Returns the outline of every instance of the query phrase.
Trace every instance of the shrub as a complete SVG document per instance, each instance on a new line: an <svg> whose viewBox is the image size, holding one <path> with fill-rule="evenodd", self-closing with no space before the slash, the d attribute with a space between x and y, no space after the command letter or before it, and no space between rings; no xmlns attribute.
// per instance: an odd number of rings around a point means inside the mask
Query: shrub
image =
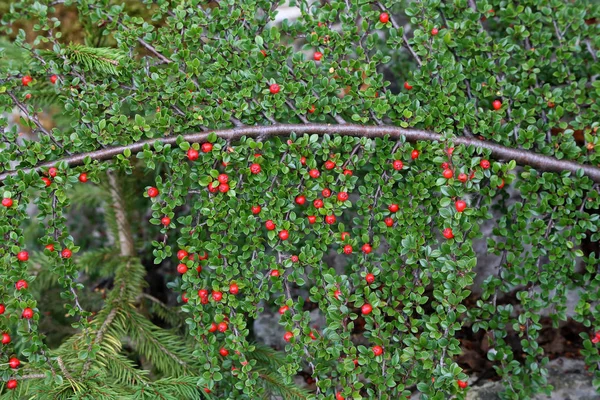
<svg viewBox="0 0 600 400"><path fill-rule="evenodd" d="M110 3L109 1L17 1L4 8L0 33L4 34L0 78L2 206L0 212L2 282L0 328L4 333L1 374L7 397L67 399L255 398L398 399L417 391L423 399L465 398L468 377L454 358L462 352L457 335L463 330L484 331L491 349L487 356L505 385L505 399L522 399L551 391L545 366L548 360L539 343L541 311L550 314L555 328L566 319L567 291L580 293L573 319L584 325L581 353L600 387L600 276L598 251L581 245L598 241L600 162L598 128L600 7L597 3L530 0L525 2L420 0L412 2L379 1L276 2L258 1ZM483 236L480 224L493 219L494 230L487 238L488 253L499 256L495 274L485 278L480 296L467 308L477 260L472 241ZM279 309L287 343L282 353L253 341L252 320ZM146 287L164 287L163 274L179 302L153 296ZM304 368L315 382L314 390L298 387L293 378ZM277 20L278 6L298 7L296 19ZM327 323L316 330L311 323L311 307L317 307ZM346 264L334 267L324 260L333 253ZM516 304L498 301L507 293L515 293ZM518 334L519 344L507 340L508 334Z"/></svg>

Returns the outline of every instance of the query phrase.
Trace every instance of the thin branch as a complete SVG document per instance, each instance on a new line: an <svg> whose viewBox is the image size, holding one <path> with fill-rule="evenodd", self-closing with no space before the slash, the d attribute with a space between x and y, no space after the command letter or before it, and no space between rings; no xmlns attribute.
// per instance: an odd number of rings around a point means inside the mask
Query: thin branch
<svg viewBox="0 0 600 400"><path fill-rule="evenodd" d="M409 43L406 35L403 30L402 38L405 45L412 55L413 57L416 61L419 66L422 66L422 62L420 58ZM390 16L390 20L392 24L392 26L396 29L401 29L401 28L391 15ZM380 3L382 2L377 2L377 6L383 11L386 11L385 7Z"/></svg>

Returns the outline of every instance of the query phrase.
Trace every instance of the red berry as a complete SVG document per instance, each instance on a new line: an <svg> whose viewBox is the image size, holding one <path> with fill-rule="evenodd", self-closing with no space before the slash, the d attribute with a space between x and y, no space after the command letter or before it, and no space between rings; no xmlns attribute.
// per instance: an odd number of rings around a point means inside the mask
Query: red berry
<svg viewBox="0 0 600 400"><path fill-rule="evenodd" d="M27 281L23 280L18 280L15 285L16 289L19 290L26 289L28 288L28 284Z"/></svg>
<svg viewBox="0 0 600 400"><path fill-rule="evenodd" d="M282 240L287 240L289 237L289 232L286 230L281 230L279 233L279 238Z"/></svg>
<svg viewBox="0 0 600 400"><path fill-rule="evenodd" d="M403 169L403 162L400 160L394 160L392 165L394 170L399 171Z"/></svg>
<svg viewBox="0 0 600 400"><path fill-rule="evenodd" d="M279 313L282 315L289 310L289 306L285 305L284 305L279 308Z"/></svg>
<svg viewBox="0 0 600 400"><path fill-rule="evenodd" d="M454 238L453 232L451 228L445 228L442 233L445 238L449 240L450 239Z"/></svg>
<svg viewBox="0 0 600 400"><path fill-rule="evenodd" d="M394 223L393 219L390 217L386 217L384 220L385 225L388 227L392 227Z"/></svg>
<svg viewBox="0 0 600 400"><path fill-rule="evenodd" d="M467 181L468 179L467 175L464 173L460 173L458 176L458 180L463 183Z"/></svg>
<svg viewBox="0 0 600 400"><path fill-rule="evenodd" d="M34 313L32 309L28 307L24 309L22 313L22 318L26 319L30 319L33 318Z"/></svg>
<svg viewBox="0 0 600 400"><path fill-rule="evenodd" d="M203 143L201 146L201 151L204 153L208 153L212 151L213 147L213 145L212 144L207 142L208 143Z"/></svg>
<svg viewBox="0 0 600 400"><path fill-rule="evenodd" d="M372 251L372 248L370 244L364 244L362 247L362 249L363 253L368 254Z"/></svg>
<svg viewBox="0 0 600 400"><path fill-rule="evenodd" d="M199 265L196 267L196 271L199 273L203 272L202 271L202 267L203 266Z"/></svg>
<svg viewBox="0 0 600 400"><path fill-rule="evenodd" d="M292 255L290 259L293 263L297 263L299 261L299 257L296 255Z"/></svg>
<svg viewBox="0 0 600 400"><path fill-rule="evenodd" d="M177 267L177 272L181 274L185 274L188 270L188 266L187 268L186 264L180 263Z"/></svg>
<svg viewBox="0 0 600 400"><path fill-rule="evenodd" d="M494 100L492 104L492 105L494 109L495 110L499 110L502 106L502 102L499 100Z"/></svg>
<svg viewBox="0 0 600 400"><path fill-rule="evenodd" d="M182 260L189 256L189 254L186 250L180 249L177 253L177 258L180 260Z"/></svg>
<svg viewBox="0 0 600 400"><path fill-rule="evenodd" d="M0 315L4 314L6 309L5 305L4 304L0 304Z"/></svg>
<svg viewBox="0 0 600 400"><path fill-rule="evenodd" d="M31 76L27 75L25 76L23 76L21 80L23 86L28 86L28 85L32 80Z"/></svg>
<svg viewBox="0 0 600 400"><path fill-rule="evenodd" d="M206 298L208 295L208 291L205 289L199 289L198 292L198 296L201 298Z"/></svg>
<svg viewBox="0 0 600 400"><path fill-rule="evenodd" d="M184 303L188 303L189 299L186 295L186 292L183 292L181 296L181 298Z"/></svg>
<svg viewBox="0 0 600 400"><path fill-rule="evenodd" d="M365 277L366 282L369 284L370 284L374 283L375 279L375 278L374 274L370 273L368 273Z"/></svg>
<svg viewBox="0 0 600 400"><path fill-rule="evenodd" d="M1 343L4 344L9 344L11 342L11 338L9 334L7 333L3 333L2 336Z"/></svg>
<svg viewBox="0 0 600 400"><path fill-rule="evenodd" d="M292 339L294 335L293 334L293 333L288 331L288 332L285 333L283 338L284 338L285 341L288 342Z"/></svg>
<svg viewBox="0 0 600 400"><path fill-rule="evenodd" d="M328 224L334 224L336 222L336 218L335 215L327 215L325 218L325 222Z"/></svg>
<svg viewBox="0 0 600 400"><path fill-rule="evenodd" d="M15 379L11 379L7 381L6 387L11 390L17 389L16 388L18 383L17 382Z"/></svg>
<svg viewBox="0 0 600 400"><path fill-rule="evenodd" d="M228 175L226 174L220 174L217 179L219 183L227 183L228 181Z"/></svg>
<svg viewBox="0 0 600 400"><path fill-rule="evenodd" d="M59 173L58 172L57 168L53 167L50 167L48 171L49 176L52 177L57 177L55 176Z"/></svg>
<svg viewBox="0 0 600 400"><path fill-rule="evenodd" d="M353 172L352 171L348 169L344 169L343 174L347 176L352 176L353 174Z"/></svg>
<svg viewBox="0 0 600 400"><path fill-rule="evenodd" d="M309 175L310 177L315 179L319 177L320 175L320 174L319 170L315 169L311 169L309 172Z"/></svg>
<svg viewBox="0 0 600 400"><path fill-rule="evenodd" d="M591 342L594 344L600 343L600 336L594 336L593 338L592 336Z"/></svg>
<svg viewBox="0 0 600 400"><path fill-rule="evenodd" d="M228 328L228 326L226 322L220 322L217 326L217 330L222 333L226 332Z"/></svg>
<svg viewBox="0 0 600 400"><path fill-rule="evenodd" d="M306 157L302 156L300 159L300 161L302 165L306 165Z"/></svg>
<svg viewBox="0 0 600 400"><path fill-rule="evenodd" d="M25 96L25 99L28 100L33 96L29 93L28 92Z"/></svg>
<svg viewBox="0 0 600 400"><path fill-rule="evenodd" d="M457 380L457 382L458 386L462 389L464 389L468 387L468 382L460 380Z"/></svg>
<svg viewBox="0 0 600 400"><path fill-rule="evenodd" d="M306 201L306 200L305 196L301 195L300 195L295 198L295 202L299 205L304 205Z"/></svg>
<svg viewBox="0 0 600 400"><path fill-rule="evenodd" d="M226 183L222 183L218 185L218 188L219 192L223 193L227 193L228 192L230 188L228 184Z"/></svg>
<svg viewBox="0 0 600 400"><path fill-rule="evenodd" d="M339 192L337 196L338 200L343 202L347 200L348 200L349 196L347 192Z"/></svg>
<svg viewBox="0 0 600 400"><path fill-rule="evenodd" d="M314 105L310 105L312 106L308 109L308 112L312 114L312 113L316 112L314 111L316 110Z"/></svg>
<svg viewBox="0 0 600 400"><path fill-rule="evenodd" d="M50 186L52 182L49 178L45 177L43 177L41 178L44 183L46 187Z"/></svg>
<svg viewBox="0 0 600 400"><path fill-rule="evenodd" d="M352 254L353 250L352 246L350 245L345 245L343 249L343 252L348 255L351 254Z"/></svg>
<svg viewBox="0 0 600 400"><path fill-rule="evenodd" d="M19 367L20 365L20 361L18 358L14 357L13 357L9 359L9 364L10 368L15 369Z"/></svg>
<svg viewBox="0 0 600 400"><path fill-rule="evenodd" d="M208 255L205 251L202 255L198 254L198 259L201 260L206 260L208 257Z"/></svg>
<svg viewBox="0 0 600 400"><path fill-rule="evenodd" d="M209 183L207 187L209 191L209 192L214 193L218 192L219 188L218 190L218 184L217 186L213 186L213 183Z"/></svg>
<svg viewBox="0 0 600 400"><path fill-rule="evenodd" d="M213 290L212 295L213 300L217 301L221 301L222 299L222 293L219 291L214 291Z"/></svg>
<svg viewBox="0 0 600 400"><path fill-rule="evenodd" d="M448 162L444 162L441 164L441 168L444 169L444 170L449 168L449 166Z"/></svg>
<svg viewBox="0 0 600 400"><path fill-rule="evenodd" d="M12 207L13 203L13 200L10 198L3 198L2 201L2 205L7 208Z"/></svg>
<svg viewBox="0 0 600 400"><path fill-rule="evenodd" d="M51 75L50 80L51 83L54 84L56 83L58 79L57 75Z"/></svg>
<svg viewBox="0 0 600 400"><path fill-rule="evenodd" d="M471 180L475 177L475 173L474 171L472 172L471 173L469 177L470 181Z"/></svg>
<svg viewBox="0 0 600 400"><path fill-rule="evenodd" d="M367 315L371 313L373 308L372 307L370 304L366 303L361 308L361 310L362 314Z"/></svg>
<svg viewBox="0 0 600 400"><path fill-rule="evenodd" d="M261 54L265 57L267 56L267 54L265 50L260 50ZM209 393L208 391L207 393Z"/></svg>
<svg viewBox="0 0 600 400"><path fill-rule="evenodd" d="M484 159L480 161L480 166L484 169L489 169L490 167L490 162L487 160Z"/></svg>
<svg viewBox="0 0 600 400"><path fill-rule="evenodd" d="M324 202L320 199L315 199L313 202L313 206L318 209L323 207L324 206Z"/></svg>
<svg viewBox="0 0 600 400"><path fill-rule="evenodd" d="M443 173L443 177L447 179L449 179L453 177L453 171L449 169L444 169Z"/></svg>
<svg viewBox="0 0 600 400"><path fill-rule="evenodd" d="M399 207L398 204L391 204L388 206L388 210L393 213L395 213L399 211Z"/></svg>
<svg viewBox="0 0 600 400"><path fill-rule="evenodd" d="M320 61L323 55L321 52L315 52L313 57L314 57L315 62L316 61Z"/></svg>
<svg viewBox="0 0 600 400"><path fill-rule="evenodd" d="M199 157L199 152L193 148L189 148L187 152L187 157L190 161L194 161L198 159Z"/></svg>
<svg viewBox="0 0 600 400"><path fill-rule="evenodd" d="M270 274L271 277L279 277L280 275L280 274L279 270L275 269L276 270L272 270Z"/></svg>
<svg viewBox="0 0 600 400"><path fill-rule="evenodd" d="M215 323L211 323L211 325L208 330L209 332L213 333L217 331L217 325Z"/></svg>
<svg viewBox="0 0 600 400"><path fill-rule="evenodd" d="M447 152L448 156L452 156L453 155L454 147L451 147L447 149Z"/></svg>
<svg viewBox="0 0 600 400"><path fill-rule="evenodd" d="M273 94L277 94L280 90L280 86L278 84L274 83L269 86L270 93Z"/></svg>
<svg viewBox="0 0 600 400"><path fill-rule="evenodd" d="M20 251L17 255L17 259L22 262L28 261L29 257L28 252L26 251Z"/></svg>
<svg viewBox="0 0 600 400"><path fill-rule="evenodd" d="M223 348L222 347L219 351L220 355L224 357L228 356L229 355L229 351L227 349Z"/></svg>
<svg viewBox="0 0 600 400"><path fill-rule="evenodd" d="M329 160L327 161L326 161L324 165L325 169L330 170L334 169L336 165L334 161Z"/></svg>
<svg viewBox="0 0 600 400"><path fill-rule="evenodd" d="M309 337L313 340L316 340L317 339L313 332L312 331L309 333Z"/></svg>
<svg viewBox="0 0 600 400"><path fill-rule="evenodd" d="M314 224L316 221L316 216L309 216L307 217L310 224Z"/></svg>
<svg viewBox="0 0 600 400"><path fill-rule="evenodd" d="M386 24L389 22L389 14L384 12L380 14L379 19L381 23Z"/></svg>
<svg viewBox="0 0 600 400"><path fill-rule="evenodd" d="M466 208L467 207L466 202L462 200L457 200L455 204L455 207L458 212L463 212Z"/></svg>
<svg viewBox="0 0 600 400"><path fill-rule="evenodd" d="M334 292L334 297L338 300L342 293L339 289L336 289Z"/></svg>
<svg viewBox="0 0 600 400"><path fill-rule="evenodd" d="M322 196L326 198L329 198L331 195L331 190L327 188L324 188L322 191Z"/></svg>
<svg viewBox="0 0 600 400"><path fill-rule="evenodd" d="M250 172L253 174L259 174L261 171L261 166L259 164L255 163L254 163L250 165Z"/></svg>
<svg viewBox="0 0 600 400"><path fill-rule="evenodd" d="M343 241L350 238L350 236L348 232L342 232L340 238L341 236L341 240Z"/></svg>
<svg viewBox="0 0 600 400"><path fill-rule="evenodd" d="M337 392L336 395L336 400L345 400L345 399L340 392Z"/></svg>
<svg viewBox="0 0 600 400"><path fill-rule="evenodd" d="M151 198L157 197L159 195L159 191L158 189L154 187L150 187L147 191L148 196Z"/></svg>
<svg viewBox="0 0 600 400"><path fill-rule="evenodd" d="M269 230L274 230L276 226L272 220L267 220L265 224L266 229Z"/></svg>
<svg viewBox="0 0 600 400"><path fill-rule="evenodd" d="M83 183L87 182L88 178L86 173L81 173L79 176L79 181Z"/></svg>
<svg viewBox="0 0 600 400"><path fill-rule="evenodd" d="M61 253L62 258L66 258L67 259L71 257L72 255L72 251L70 249L66 248L62 250Z"/></svg>
<svg viewBox="0 0 600 400"><path fill-rule="evenodd" d="M504 179L501 179L501 183L497 186L498 189L502 189L505 185L505 183Z"/></svg>
<svg viewBox="0 0 600 400"><path fill-rule="evenodd" d="M436 36L439 32L440 31L436 28L433 28L431 31L431 35Z"/></svg>
<svg viewBox="0 0 600 400"><path fill-rule="evenodd" d="M418 158L420 153L419 152L419 151L415 149L411 153L411 157L413 160Z"/></svg>
<svg viewBox="0 0 600 400"><path fill-rule="evenodd" d="M377 345L372 348L372 350L375 356L379 356L383 354L383 349L382 347Z"/></svg>
<svg viewBox="0 0 600 400"><path fill-rule="evenodd" d="M251 212L255 215L260 213L261 211L261 207L258 205L251 207Z"/></svg>
<svg viewBox="0 0 600 400"><path fill-rule="evenodd" d="M412 86L407 82L404 82L404 87L406 90L410 90L414 87Z"/></svg>

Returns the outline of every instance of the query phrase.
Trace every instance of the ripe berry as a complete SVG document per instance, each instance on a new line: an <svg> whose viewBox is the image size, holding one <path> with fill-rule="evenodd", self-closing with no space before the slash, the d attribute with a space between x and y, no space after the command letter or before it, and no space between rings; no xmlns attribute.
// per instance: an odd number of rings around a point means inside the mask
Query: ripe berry
<svg viewBox="0 0 600 400"><path fill-rule="evenodd" d="M213 333L217 331L217 325L215 323L211 323L211 325L208 330L209 332Z"/></svg>
<svg viewBox="0 0 600 400"><path fill-rule="evenodd" d="M11 390L17 389L16 388L18 383L17 382L15 379L11 379L7 381L6 387Z"/></svg>
<svg viewBox="0 0 600 400"><path fill-rule="evenodd" d="M346 169L344 169L343 174L346 176L352 176L353 174L352 170Z"/></svg>
<svg viewBox="0 0 600 400"><path fill-rule="evenodd" d="M327 161L326 161L324 165L325 169L330 170L334 169L336 165L334 161L329 160Z"/></svg>
<svg viewBox="0 0 600 400"><path fill-rule="evenodd" d="M302 165L306 165L306 157L302 156L300 159L300 161Z"/></svg>
<svg viewBox="0 0 600 400"><path fill-rule="evenodd" d="M46 187L50 186L52 182L49 178L45 177L43 177L41 178L44 183Z"/></svg>
<svg viewBox="0 0 600 400"><path fill-rule="evenodd" d="M219 351L220 355L224 357L228 356L229 355L229 351L227 349L223 348L222 347Z"/></svg>
<svg viewBox="0 0 600 400"><path fill-rule="evenodd" d="M463 183L467 181L468 179L467 175L464 173L460 173L458 176L458 180Z"/></svg>
<svg viewBox="0 0 600 400"><path fill-rule="evenodd" d="M7 333L3 333L2 336L1 343L5 345L10 343L11 342L11 338L9 334Z"/></svg>
<svg viewBox="0 0 600 400"><path fill-rule="evenodd" d="M462 200L457 200L455 204L455 207L458 212L463 212L466 208L466 202Z"/></svg>
<svg viewBox="0 0 600 400"><path fill-rule="evenodd" d="M372 248L370 244L364 244L362 247L362 249L363 253L368 254L372 251Z"/></svg>
<svg viewBox="0 0 600 400"><path fill-rule="evenodd" d="M443 177L447 179L449 179L453 177L453 171L449 169L444 169L443 173Z"/></svg>
<svg viewBox="0 0 600 400"><path fill-rule="evenodd" d="M501 179L501 183L497 186L498 189L502 189L505 185L505 183L504 179Z"/></svg>
<svg viewBox="0 0 600 400"><path fill-rule="evenodd" d="M57 168L53 167L50 167L48 171L49 176L52 177L56 177L56 176L58 172Z"/></svg>
<svg viewBox="0 0 600 400"><path fill-rule="evenodd" d="M207 187L210 193L214 193L218 192L219 188L218 190L218 184L217 186L213 186L213 183L209 183Z"/></svg>
<svg viewBox="0 0 600 400"><path fill-rule="evenodd" d="M452 156L453 155L454 147L451 147L447 149L447 152L448 156Z"/></svg>
<svg viewBox="0 0 600 400"><path fill-rule="evenodd" d="M226 183L222 183L218 185L218 188L219 192L223 193L227 193L228 192L230 188L228 184Z"/></svg>
<svg viewBox="0 0 600 400"><path fill-rule="evenodd" d="M350 236L348 232L342 232L340 236L342 241L343 241L350 238Z"/></svg>
<svg viewBox="0 0 600 400"><path fill-rule="evenodd" d="M412 86L407 82L404 83L404 87L406 90L410 90L414 87Z"/></svg>
<svg viewBox="0 0 600 400"><path fill-rule="evenodd" d="M180 249L177 253L177 255L176 255L179 260L182 260L189 256L189 254L186 250Z"/></svg>
<svg viewBox="0 0 600 400"><path fill-rule="evenodd" d="M4 314L6 309L5 305L4 304L0 304L0 315Z"/></svg>
<svg viewBox="0 0 600 400"><path fill-rule="evenodd" d="M2 205L7 208L12 207L13 203L13 200L10 198L3 198L2 201Z"/></svg>
<svg viewBox="0 0 600 400"><path fill-rule="evenodd" d="M495 110L499 110L502 106L502 102L499 100L494 100L492 104L492 105L494 109Z"/></svg>
<svg viewBox="0 0 600 400"><path fill-rule="evenodd" d="M334 296L338 301L339 299L339 298L342 293L339 289L336 289L334 292Z"/></svg>
<svg viewBox="0 0 600 400"><path fill-rule="evenodd" d="M331 195L331 190L327 188L324 188L322 191L322 196L326 198L329 198Z"/></svg>
<svg viewBox="0 0 600 400"><path fill-rule="evenodd" d="M382 347L377 345L372 348L372 350L375 356L379 356L383 354L383 349Z"/></svg>
<svg viewBox="0 0 600 400"><path fill-rule="evenodd" d="M54 84L55 84L58 78L57 75L51 75L50 80L51 83Z"/></svg>
<svg viewBox="0 0 600 400"><path fill-rule="evenodd" d="M392 227L394 222L392 218L390 217L386 217L384 220L385 225L388 227Z"/></svg>
<svg viewBox="0 0 600 400"><path fill-rule="evenodd" d="M27 75L25 76L23 76L21 80L23 86L28 86L28 85L32 80L31 76Z"/></svg>
<svg viewBox="0 0 600 400"><path fill-rule="evenodd" d="M34 313L32 309L28 307L24 309L22 313L22 318L26 319L30 319L33 318Z"/></svg>
<svg viewBox="0 0 600 400"><path fill-rule="evenodd" d="M369 284L370 284L374 283L375 279L375 277L372 273L368 273L365 277L366 282Z"/></svg>
<svg viewBox="0 0 600 400"><path fill-rule="evenodd" d="M183 292L181 296L182 302L187 303L188 303L189 299L186 294L186 292Z"/></svg>
<svg viewBox="0 0 600 400"><path fill-rule="evenodd" d="M293 263L297 263L299 261L299 257L296 255L292 255L290 259Z"/></svg>
<svg viewBox="0 0 600 400"><path fill-rule="evenodd" d="M190 161L194 161L198 159L199 157L199 152L193 148L189 148L187 152L187 157Z"/></svg>
<svg viewBox="0 0 600 400"><path fill-rule="evenodd" d="M261 54L265 57L267 57L267 54L265 50L263 49L264 50L260 50ZM207 392L208 393L211 391Z"/></svg>
<svg viewBox="0 0 600 400"><path fill-rule="evenodd" d="M161 219L161 224L165 226L166 226L170 225L171 221L172 220L168 217L166 216Z"/></svg>
<svg viewBox="0 0 600 400"><path fill-rule="evenodd" d="M295 202L299 205L304 205L306 201L306 200L305 196L301 195L300 195L295 198Z"/></svg>
<svg viewBox="0 0 600 400"><path fill-rule="evenodd" d="M460 380L457 380L457 382L458 386L462 389L464 389L468 387L468 382Z"/></svg>
<svg viewBox="0 0 600 400"><path fill-rule="evenodd" d="M205 260L209 257L208 256L207 252L203 252L203 254L202 255L198 254L198 259L201 260Z"/></svg>
<svg viewBox="0 0 600 400"><path fill-rule="evenodd" d="M313 340L316 340L317 339L313 332L312 331L309 333L309 337Z"/></svg>
<svg viewBox="0 0 600 400"><path fill-rule="evenodd" d="M188 270L188 266L187 268L186 264L180 263L177 267L177 272L181 274L185 274Z"/></svg>
<svg viewBox="0 0 600 400"><path fill-rule="evenodd" d="M86 173L81 173L79 176L78 180L83 183L87 182L88 178Z"/></svg>
<svg viewBox="0 0 600 400"><path fill-rule="evenodd" d="M217 179L219 183L227 183L228 181L228 175L226 174L220 174Z"/></svg>
<svg viewBox="0 0 600 400"><path fill-rule="evenodd" d="M336 218L335 215L327 215L325 218L325 222L328 224L334 224L336 222Z"/></svg>
<svg viewBox="0 0 600 400"><path fill-rule="evenodd" d="M289 310L289 306L285 305L284 305L280 307L279 310L280 315L282 315Z"/></svg>
<svg viewBox="0 0 600 400"><path fill-rule="evenodd" d="M251 212L255 215L260 213L261 211L261 207L258 205L251 207Z"/></svg>
<svg viewBox="0 0 600 400"><path fill-rule="evenodd" d="M350 245L345 245L343 249L343 252L348 255L351 254L352 254L353 250L352 246Z"/></svg>
<svg viewBox="0 0 600 400"><path fill-rule="evenodd" d="M337 196L338 200L343 202L347 200L348 200L349 196L347 192L339 192Z"/></svg>
<svg viewBox="0 0 600 400"><path fill-rule="evenodd" d="M26 289L28 288L28 284L27 281L23 280L18 280L15 285L16 289L19 290Z"/></svg>
<svg viewBox="0 0 600 400"><path fill-rule="evenodd" d="M279 277L280 275L279 270L275 269L276 270L272 270L270 274L271 277Z"/></svg>
<svg viewBox="0 0 600 400"><path fill-rule="evenodd" d="M314 57L315 62L316 61L320 61L323 55L321 52L315 52L313 57Z"/></svg>
<svg viewBox="0 0 600 400"><path fill-rule="evenodd" d="M393 213L395 213L399 211L399 207L398 204L391 204L388 206L388 210Z"/></svg>
<svg viewBox="0 0 600 400"><path fill-rule="evenodd" d="M484 169L489 169L490 167L490 163L489 161L484 159L480 161L480 166Z"/></svg>
<svg viewBox="0 0 600 400"><path fill-rule="evenodd" d="M253 174L259 174L261 171L261 166L259 164L255 163L254 163L250 165L250 172Z"/></svg>
<svg viewBox="0 0 600 400"><path fill-rule="evenodd" d="M283 338L284 338L285 341L288 342L292 339L294 335L293 334L293 333L288 331L288 332L285 333Z"/></svg>
<svg viewBox="0 0 600 400"><path fill-rule="evenodd" d="M310 105L312 106L308 109L308 112L312 114L312 113L316 112L314 111L316 110L314 105Z"/></svg>
<svg viewBox="0 0 600 400"><path fill-rule="evenodd" d="M403 162L400 160L394 160L392 165L394 170L399 171L403 169Z"/></svg>
<svg viewBox="0 0 600 400"><path fill-rule="evenodd" d="M20 365L20 361L18 358L14 357L13 357L9 359L9 364L10 368L15 369L19 367Z"/></svg>
<svg viewBox="0 0 600 400"><path fill-rule="evenodd" d="M205 289L199 289L198 291L198 295L200 298L204 298L208 296L208 291Z"/></svg>
<svg viewBox="0 0 600 400"><path fill-rule="evenodd" d="M438 29L434 27L433 29L432 27L431 34L431 35L436 36L439 32L439 30Z"/></svg>
<svg viewBox="0 0 600 400"><path fill-rule="evenodd" d="M28 92L25 96L25 99L28 100L33 96L29 93Z"/></svg>
<svg viewBox="0 0 600 400"><path fill-rule="evenodd" d="M324 206L324 202L320 199L315 199L313 202L313 206L318 209L323 207Z"/></svg>
<svg viewBox="0 0 600 400"><path fill-rule="evenodd" d="M389 22L389 14L384 12L380 14L379 19L381 23L386 24Z"/></svg>
<svg viewBox="0 0 600 400"><path fill-rule="evenodd" d="M366 303L361 308L361 310L362 314L367 315L371 313L373 308L372 307L370 304Z"/></svg>
<svg viewBox="0 0 600 400"><path fill-rule="evenodd" d="M415 149L411 153L411 157L413 160L418 158L420 153L419 152L419 151Z"/></svg>
<svg viewBox="0 0 600 400"><path fill-rule="evenodd" d="M213 147L213 145L212 144L207 142L208 143L203 143L201 146L201 151L204 153L208 153L212 151Z"/></svg>
<svg viewBox="0 0 600 400"><path fill-rule="evenodd" d="M29 257L28 252L26 251L20 251L17 255L17 259L22 262L28 261Z"/></svg>
<svg viewBox="0 0 600 400"><path fill-rule="evenodd" d="M222 333L226 332L228 328L228 326L226 322L220 322L217 326L217 330Z"/></svg>
<svg viewBox="0 0 600 400"><path fill-rule="evenodd" d="M270 85L269 88L271 94L276 94L280 91L280 87L279 85L275 83Z"/></svg>
<svg viewBox="0 0 600 400"><path fill-rule="evenodd" d="M448 240L453 238L454 237L453 232L451 228L445 228L442 233L445 238L448 239Z"/></svg>
<svg viewBox="0 0 600 400"><path fill-rule="evenodd" d="M158 189L154 187L150 187L147 191L148 196L151 198L157 197L159 195L159 191Z"/></svg>
<svg viewBox="0 0 600 400"><path fill-rule="evenodd" d="M309 171L309 175L310 177L315 179L319 177L320 176L320 172L316 169L312 169Z"/></svg>
<svg viewBox="0 0 600 400"><path fill-rule="evenodd" d="M309 223L312 224L314 224L316 221L316 216L308 216L307 218Z"/></svg>
<svg viewBox="0 0 600 400"><path fill-rule="evenodd" d="M279 233L279 238L282 240L287 240L289 237L289 232L286 230L281 230Z"/></svg>
<svg viewBox="0 0 600 400"><path fill-rule="evenodd" d="M345 400L345 399L340 392L337 392L336 395L336 400Z"/></svg>
<svg viewBox="0 0 600 400"><path fill-rule="evenodd" d="M265 224L266 229L269 230L274 230L276 226L272 220L267 220Z"/></svg>
<svg viewBox="0 0 600 400"><path fill-rule="evenodd" d="M62 250L61 253L62 258L66 258L67 259L71 257L72 255L72 251L70 249L66 248Z"/></svg>
<svg viewBox="0 0 600 400"><path fill-rule="evenodd" d="M222 299L222 293L219 291L214 291L213 290L212 295L213 300L217 301L221 301Z"/></svg>

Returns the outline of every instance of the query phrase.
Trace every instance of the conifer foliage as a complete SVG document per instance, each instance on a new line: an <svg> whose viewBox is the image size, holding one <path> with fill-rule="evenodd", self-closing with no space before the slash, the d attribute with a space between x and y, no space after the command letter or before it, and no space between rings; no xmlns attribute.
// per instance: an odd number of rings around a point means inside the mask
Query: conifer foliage
<svg viewBox="0 0 600 400"><path fill-rule="evenodd" d="M600 255L598 250L600 194L600 105L600 4L586 0L466 1L243 0L114 2L21 0L0 8L0 186L0 334L0 398L73 399L401 399L416 394L424 399L466 398L470 377L455 358L462 353L460 337L466 330L485 335L490 350L487 356L504 385L506 399L522 399L553 390L547 381L547 356L540 345L541 314L549 315L555 328L573 319L583 325L580 352L600 388ZM284 347L277 350L255 341L252 321L271 312L279 317ZM483 223L494 226L486 235L488 253L498 256L493 274L484 278L478 293L472 292L478 260L473 241L483 238ZM567 294L576 292L579 302L568 316ZM302 370L309 385L298 384ZM315 313L325 322L315 327Z"/></svg>

